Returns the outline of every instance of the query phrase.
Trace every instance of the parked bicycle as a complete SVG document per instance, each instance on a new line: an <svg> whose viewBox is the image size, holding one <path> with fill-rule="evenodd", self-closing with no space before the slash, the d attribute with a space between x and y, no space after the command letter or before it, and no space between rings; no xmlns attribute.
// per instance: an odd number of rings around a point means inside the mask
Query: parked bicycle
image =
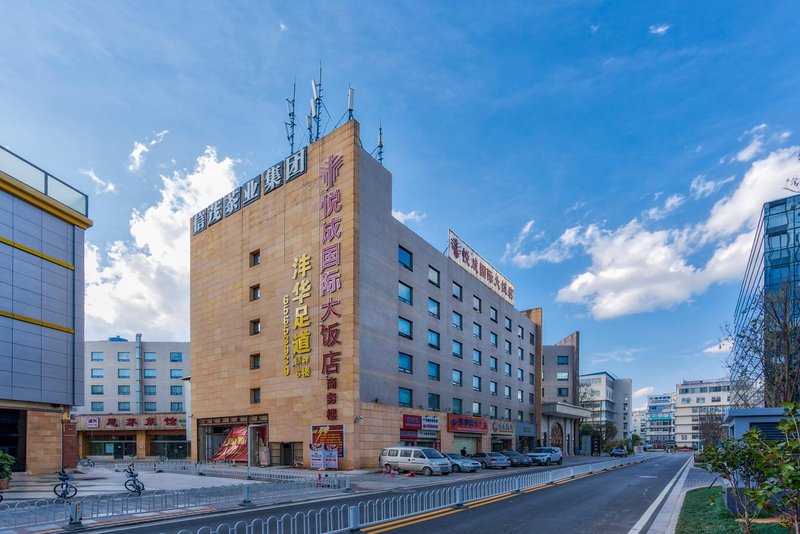
<svg viewBox="0 0 800 534"><path fill-rule="evenodd" d="M138 473L134 469L134 465L132 462L124 471L128 479L124 485L129 492L134 493L139 497L145 489L144 485L138 478Z"/></svg>
<svg viewBox="0 0 800 534"><path fill-rule="evenodd" d="M64 467L63 467L57 472L60 483L55 485L53 489L56 496L63 499L68 499L75 496L77 493L77 488L68 482L72 477L71 475L67 474Z"/></svg>
<svg viewBox="0 0 800 534"><path fill-rule="evenodd" d="M95 462L91 458L85 457L87 458L82 458L78 460L78 466L81 467L95 467Z"/></svg>

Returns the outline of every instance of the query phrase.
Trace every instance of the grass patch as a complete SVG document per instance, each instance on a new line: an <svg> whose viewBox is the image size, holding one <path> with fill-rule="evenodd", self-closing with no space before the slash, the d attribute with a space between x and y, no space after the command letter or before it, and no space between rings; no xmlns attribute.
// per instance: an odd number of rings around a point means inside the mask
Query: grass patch
<svg viewBox="0 0 800 534"><path fill-rule="evenodd" d="M730 514L725 507L723 489L720 487L694 489L686 493L675 534L739 534L744 532L744 525L736 521L736 517ZM753 524L751 532L755 534L787 534L787 529L778 524Z"/></svg>

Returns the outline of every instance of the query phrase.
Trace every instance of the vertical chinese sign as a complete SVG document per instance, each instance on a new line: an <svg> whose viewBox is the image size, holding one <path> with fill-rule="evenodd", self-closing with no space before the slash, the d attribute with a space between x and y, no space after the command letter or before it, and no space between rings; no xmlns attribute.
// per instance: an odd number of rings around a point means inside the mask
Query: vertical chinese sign
<svg viewBox="0 0 800 534"><path fill-rule="evenodd" d="M309 276L311 268L311 255L303 254L292 259L292 274L293 286L291 299L294 304L294 320L290 321L289 303L288 295L284 295L283 318L284 350L284 375L289 376L291 372L288 361L290 362L296 378L309 378L311 374L310 369L311 340L310 320L306 300L311 299L312 286ZM289 347L289 337L288 326L292 323L291 350L292 359L288 359Z"/></svg>
<svg viewBox="0 0 800 534"><path fill-rule="evenodd" d="M341 275L340 271L341 259L341 218L338 214L342 208L340 189L335 187L337 178L343 162L342 155L330 155L325 160L319 170L322 194L320 205L320 295L321 299L320 316L320 332L322 360L321 373L326 381L326 420L335 421L339 419L337 403L337 379L340 372L342 354L337 346L341 344L340 337L340 313L336 307L341 304L341 300L337 300L337 294L341 289Z"/></svg>

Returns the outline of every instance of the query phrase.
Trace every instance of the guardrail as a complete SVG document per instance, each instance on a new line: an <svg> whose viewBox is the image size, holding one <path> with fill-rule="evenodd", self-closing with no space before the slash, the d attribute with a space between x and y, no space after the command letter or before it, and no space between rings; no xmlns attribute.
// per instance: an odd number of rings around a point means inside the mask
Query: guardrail
<svg viewBox="0 0 800 534"><path fill-rule="evenodd" d="M222 534L245 533L278 534L332 534L349 531L356 531L364 527L447 508L461 507L472 501L510 493L518 493L526 489L550 484L570 478L641 462L663 456L663 453L634 457L507 477L475 483L360 502L353 506L344 505L253 520L249 522L241 521L232 525L225 523L216 527L204 526L197 530L182 529L177 534Z"/></svg>
<svg viewBox="0 0 800 534"><path fill-rule="evenodd" d="M326 484L345 489L349 487L349 476L333 472L309 471L300 469L259 467L251 466L241 466L231 463L217 463L205 462L193 463L189 461L173 460L158 460L154 462L141 462L141 467L137 464L138 469L212 476L238 478L244 478L253 480L280 481L310 480L317 481L324 479ZM117 471L125 468L128 464L115 464Z"/></svg>

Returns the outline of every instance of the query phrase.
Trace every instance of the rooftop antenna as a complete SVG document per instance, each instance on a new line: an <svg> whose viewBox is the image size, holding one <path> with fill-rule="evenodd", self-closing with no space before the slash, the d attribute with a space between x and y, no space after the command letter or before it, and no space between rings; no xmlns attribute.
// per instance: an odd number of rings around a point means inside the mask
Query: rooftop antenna
<svg viewBox="0 0 800 534"><path fill-rule="evenodd" d="M318 140L320 137L320 115L322 104L322 64L320 63L319 83L312 79L311 86L312 84L311 114L315 127L314 141Z"/></svg>
<svg viewBox="0 0 800 534"><path fill-rule="evenodd" d="M294 154L294 144L295 134L294 132L296 124L295 115L296 82L296 80L293 85L293 95L290 101L287 97L286 102L289 121L285 123L287 138L290 144L290 154Z"/></svg>
<svg viewBox="0 0 800 534"><path fill-rule="evenodd" d="M354 88L350 87L348 89L348 121L353 120L354 116L353 117L354 101Z"/></svg>
<svg viewBox="0 0 800 534"><path fill-rule="evenodd" d="M310 112L307 116L307 126L309 138L309 143L313 143L314 141L313 137L312 120L312 118Z"/></svg>
<svg viewBox="0 0 800 534"><path fill-rule="evenodd" d="M382 124L379 124L379 143L377 149L377 158L380 164L383 166L383 150L384 144L383 146L382 129Z"/></svg>

